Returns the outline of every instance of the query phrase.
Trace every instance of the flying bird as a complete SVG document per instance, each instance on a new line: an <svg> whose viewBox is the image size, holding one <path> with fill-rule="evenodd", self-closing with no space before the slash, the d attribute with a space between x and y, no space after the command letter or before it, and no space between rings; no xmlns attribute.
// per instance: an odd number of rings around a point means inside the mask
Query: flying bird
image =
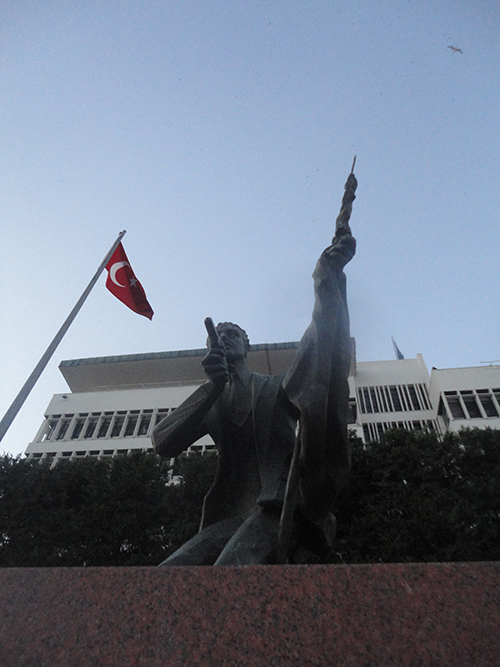
<svg viewBox="0 0 500 667"><path fill-rule="evenodd" d="M463 52L460 48L453 46L446 47L452 50L454 54L458 52L462 54L463 54Z"/></svg>

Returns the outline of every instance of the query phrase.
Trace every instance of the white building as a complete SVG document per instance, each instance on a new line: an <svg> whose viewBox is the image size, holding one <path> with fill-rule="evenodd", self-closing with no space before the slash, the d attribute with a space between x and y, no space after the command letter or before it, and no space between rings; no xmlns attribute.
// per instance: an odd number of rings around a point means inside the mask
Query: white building
<svg viewBox="0 0 500 667"><path fill-rule="evenodd" d="M417 430L425 428L435 429L440 433L459 430L464 427L471 427L500 429L500 365L447 369L432 369L430 377L421 354L415 358L390 361L358 362L350 379L350 399L352 407L357 413L354 428L365 443L375 440L387 429L396 427Z"/></svg>
<svg viewBox="0 0 500 667"><path fill-rule="evenodd" d="M356 418L351 426L366 443L376 440L386 430L393 428L404 428L412 430L421 430L426 428L439 429L436 410L431 403L429 396L430 377L421 354L414 359L407 359L356 363L349 379L351 409L355 409Z"/></svg>
<svg viewBox="0 0 500 667"><path fill-rule="evenodd" d="M43 423L34 439L27 447L26 456L38 459L74 458L87 456L102 457L125 454L134 449L152 450L150 435L155 424L182 402L206 379L200 362L207 351L200 349L179 351L63 361L59 366L70 391L64 394L55 394L48 406ZM414 359L365 362L353 362L350 377L350 425L366 443L376 440L385 430L396 427L417 430L431 428L443 434L447 430L456 431L465 426L500 429L500 365L440 370L433 368L430 376L421 354ZM252 345L248 358L248 368L259 373L276 375L285 372L291 364L298 343ZM190 451L206 451L215 448L210 438L206 436L191 447Z"/></svg>
<svg viewBox="0 0 500 667"><path fill-rule="evenodd" d="M25 452L26 456L39 459L77 458L87 456L103 457L124 454L132 450L152 450L150 434L156 424L185 400L195 389L207 380L200 362L206 353L205 349L179 351L61 361L60 369L70 389L68 393L54 395L46 410L44 422ZM259 373L277 375L283 373L289 368L297 347L296 343L253 345L247 359L249 368ZM213 440L206 436L191 447L190 451L214 450Z"/></svg>

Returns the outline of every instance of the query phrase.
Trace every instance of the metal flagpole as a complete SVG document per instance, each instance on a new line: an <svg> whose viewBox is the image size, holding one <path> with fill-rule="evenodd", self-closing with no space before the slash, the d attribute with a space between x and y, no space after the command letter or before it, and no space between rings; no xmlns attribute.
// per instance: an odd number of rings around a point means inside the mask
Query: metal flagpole
<svg viewBox="0 0 500 667"><path fill-rule="evenodd" d="M126 232L126 230L121 231L80 298L61 327L24 385L3 418L0 422L0 442L8 430L35 384L45 368L59 344L81 308Z"/></svg>

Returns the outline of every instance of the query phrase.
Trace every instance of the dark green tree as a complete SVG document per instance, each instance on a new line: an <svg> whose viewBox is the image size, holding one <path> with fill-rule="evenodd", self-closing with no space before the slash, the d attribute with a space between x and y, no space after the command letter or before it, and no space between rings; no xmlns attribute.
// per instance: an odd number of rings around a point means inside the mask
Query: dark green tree
<svg viewBox="0 0 500 667"><path fill-rule="evenodd" d="M456 510L456 516L463 529L462 546L464 560L500 560L500 431L489 429L463 429L458 435L448 436L459 442L461 475L460 502Z"/></svg>
<svg viewBox="0 0 500 667"><path fill-rule="evenodd" d="M155 455L138 452L132 455L99 461L88 459L61 462L52 469L47 465L21 458L0 457L0 566L50 566L157 565L198 531L203 499L213 480L217 461L216 456L180 456L173 471ZM359 439L352 438L353 472L349 489L340 500L337 514L338 530L332 562L359 563L427 561L496 560L500 559L500 431L473 429L439 437L433 432L392 431L385 434L381 441L365 448Z"/></svg>
<svg viewBox="0 0 500 667"><path fill-rule="evenodd" d="M215 475L217 463L217 455L212 454L203 456L199 455L181 456L173 470L179 477L179 483L170 487L169 502L172 519L169 525L170 530L166 556L169 555L197 533L199 529L204 498L212 483Z"/></svg>
<svg viewBox="0 0 500 667"><path fill-rule="evenodd" d="M46 464L5 456L0 459L0 566L156 565L197 530L203 497L213 478L214 460L210 457L190 456L179 461L179 484L171 484L171 472L156 455L139 452L128 456L98 461L87 459L61 462L52 469Z"/></svg>
<svg viewBox="0 0 500 667"><path fill-rule="evenodd" d="M500 557L499 517L500 513L500 432L477 429L440 437L434 432L412 432L401 430L387 432L380 441L365 448L358 439L352 439L353 471L349 492L342 498L337 515L339 526L335 562L454 561L496 559Z"/></svg>

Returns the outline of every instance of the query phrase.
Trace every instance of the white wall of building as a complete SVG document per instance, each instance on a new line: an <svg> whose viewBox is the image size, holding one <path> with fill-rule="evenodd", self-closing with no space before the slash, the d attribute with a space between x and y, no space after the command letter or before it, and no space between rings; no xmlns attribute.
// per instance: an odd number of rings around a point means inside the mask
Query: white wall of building
<svg viewBox="0 0 500 667"><path fill-rule="evenodd" d="M35 458L77 458L87 456L95 456L99 458L127 453L133 450L152 450L150 435L156 423L181 404L199 385L199 383L184 386L92 392L56 394L49 403L44 421L33 441L28 446L25 454ZM194 445L191 451L213 449L213 441L206 435Z"/></svg>
<svg viewBox="0 0 500 667"><path fill-rule="evenodd" d="M356 424L350 425L365 443L378 439L383 432L392 428L406 428L410 430L421 430L427 428L437 428L436 411L430 400L428 392L430 380L428 370L420 353L415 359L363 362L356 363L356 372L349 378L351 402L356 401Z"/></svg>
<svg viewBox="0 0 500 667"><path fill-rule="evenodd" d="M152 382L151 372L157 373L156 359L148 359L146 365L143 355L116 358L64 362L65 373L71 368L71 383L83 390L54 395L48 406L42 426L26 450L26 455L38 459L76 458L86 456L102 457L124 454L136 449L152 450L150 434L156 423L181 404L203 381L191 379L196 373L201 379L199 351L186 351L185 359L182 352L160 354L165 385L160 387L157 378ZM384 431L393 428L406 428L412 430L435 429L439 432L456 431L463 427L500 428L500 366L446 369L433 369L430 376L421 354L414 359L362 362L355 363L349 380L350 394L350 427L367 443L377 440ZM294 352L292 343L256 346L256 361L265 360L266 364L287 367ZM206 436L191 447L190 451L214 450L213 440ZM93 380L112 373L113 381L108 390L98 390L98 383ZM131 376L137 380L136 388L118 388L122 377L126 378L128 387Z"/></svg>
<svg viewBox="0 0 500 667"><path fill-rule="evenodd" d="M469 427L500 429L500 366L489 365L480 367L445 369L433 369L431 374L430 389L430 397L437 410L441 430L458 431L462 428Z"/></svg>

